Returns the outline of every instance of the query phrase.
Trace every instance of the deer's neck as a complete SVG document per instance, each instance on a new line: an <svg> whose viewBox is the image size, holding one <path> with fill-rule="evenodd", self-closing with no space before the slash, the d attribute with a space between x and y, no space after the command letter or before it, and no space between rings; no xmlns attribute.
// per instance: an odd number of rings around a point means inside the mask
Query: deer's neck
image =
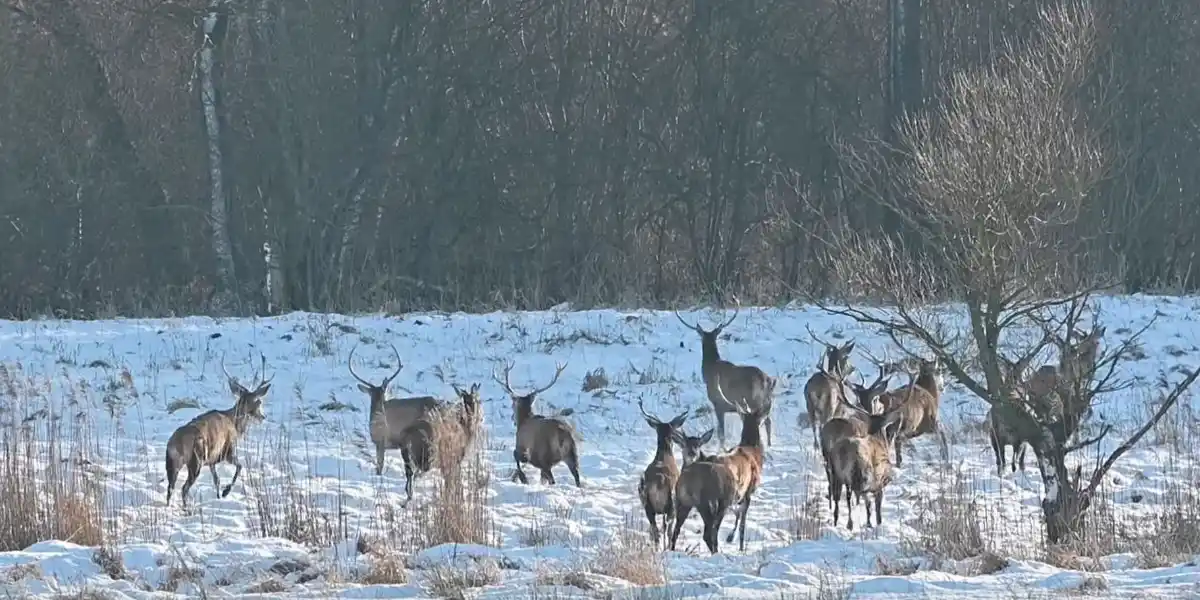
<svg viewBox="0 0 1200 600"><path fill-rule="evenodd" d="M382 394L378 397L374 396L371 397L370 408L370 420L373 421L383 416L385 400Z"/></svg>
<svg viewBox="0 0 1200 600"><path fill-rule="evenodd" d="M713 368L717 362L722 359L715 341L706 341L702 342L702 369L707 371Z"/></svg>
<svg viewBox="0 0 1200 600"><path fill-rule="evenodd" d="M926 371L921 371L915 381L916 385L928 391L936 397L938 396L940 392L936 376L934 373Z"/></svg>
<svg viewBox="0 0 1200 600"><path fill-rule="evenodd" d="M534 416L533 414L532 407L521 407L516 410L516 423L518 427L525 423Z"/></svg>
<svg viewBox="0 0 1200 600"><path fill-rule="evenodd" d="M657 461L665 463L674 463L675 461L673 451L673 446L670 437L661 435L659 435L657 441L655 459Z"/></svg>
<svg viewBox="0 0 1200 600"><path fill-rule="evenodd" d="M739 447L745 448L758 449L761 455L762 441L760 428L761 422L761 418L753 416L744 416L740 442Z"/></svg>

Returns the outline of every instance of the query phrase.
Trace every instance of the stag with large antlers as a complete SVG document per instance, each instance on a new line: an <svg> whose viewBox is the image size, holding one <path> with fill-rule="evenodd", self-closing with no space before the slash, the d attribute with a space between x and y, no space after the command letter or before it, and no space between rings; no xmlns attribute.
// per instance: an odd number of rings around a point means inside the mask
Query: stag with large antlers
<svg viewBox="0 0 1200 600"><path fill-rule="evenodd" d="M674 487L679 475L679 468L674 455L672 443L689 415L687 410L665 423L646 412L643 403L639 400L638 407L646 421L656 434L656 453L639 480L638 493L650 525L651 537L654 544L658 546L661 540L660 530L656 520L660 514L663 520L662 531L666 531L670 520L674 515Z"/></svg>
<svg viewBox="0 0 1200 600"><path fill-rule="evenodd" d="M693 509L700 513L704 527L703 538L709 550L714 554L718 551L718 538L720 526L728 509L736 505L734 527L725 541L731 544L736 533L739 539L739 549L745 551L744 537L745 521L752 496L760 484L764 457L760 425L763 418L770 413L771 404L753 409L743 401L726 397L722 389L722 380L719 376L714 379L714 385L724 401L735 408L743 420L740 444L728 452L696 460L687 465L681 472L675 488L675 522L670 541L670 548L674 550L682 526Z"/></svg>
<svg viewBox="0 0 1200 600"><path fill-rule="evenodd" d="M818 365L818 371L809 378L804 388L809 423L813 433L815 447L820 448L820 438L818 431L829 420L839 415L839 408L845 395L844 391L846 380L855 370L848 360L856 342L852 339L839 346L820 339L808 328L810 336L826 348Z"/></svg>
<svg viewBox="0 0 1200 600"><path fill-rule="evenodd" d="M905 420L910 411L903 405L888 409L880 414L872 414L861 407L847 403L846 408L857 413L866 424L865 431L860 434L836 439L828 452L827 459L829 464L831 501L834 509L834 526L838 525L840 501L845 492L847 515L847 528L853 530L851 496L860 499L870 493L874 496L876 525L881 524L884 490L892 481L892 466L889 452L905 428ZM871 502L867 501L867 527L871 524Z"/></svg>
<svg viewBox="0 0 1200 600"><path fill-rule="evenodd" d="M165 461L168 488L166 502L169 506L179 471L186 465L188 474L181 491L182 506L187 507L189 491L197 479L203 466L209 466L215 487L222 497L227 497L242 471L242 466L236 455L236 443L252 423L266 420L262 408L262 402L270 387L271 378L261 380L253 390L249 390L227 372L222 358L221 367L227 379L229 388L236 398L235 406L224 410L211 410L196 417L176 430L168 440ZM235 471L229 484L222 489L215 465L224 462L235 466ZM261 376L265 375L266 363L265 356L260 355L262 360Z"/></svg>
<svg viewBox="0 0 1200 600"><path fill-rule="evenodd" d="M433 396L423 396L387 399L388 387L403 367L398 350L391 344L397 362L395 371L376 385L358 375L353 368L352 359L357 346L351 350L348 360L349 373L359 382L358 388L369 396L370 401L369 424L369 436L376 449L376 475L383 475L386 451L401 449L404 444L404 432L426 414L439 408L440 402Z"/></svg>
<svg viewBox="0 0 1200 600"><path fill-rule="evenodd" d="M725 414L739 411L729 400L740 402L757 412L765 410L759 421L765 429L767 445L771 445L772 429L772 418L770 413L776 381L757 366L739 365L722 359L717 346L718 337L726 327L734 321L740 312L740 304L729 319L712 330L706 330L697 324L688 323L676 310L675 314L680 322L697 333L701 337L702 354L701 373L716 420L718 438L721 444L725 444ZM718 379L723 382L726 399L715 383Z"/></svg>
<svg viewBox="0 0 1200 600"><path fill-rule="evenodd" d="M565 462L573 477L577 487L582 487L579 472L579 458L574 428L562 418L563 414L548 416L533 414L533 404L538 395L550 389L558 380L567 365L556 365L556 372L549 383L526 394L517 393L510 385L510 374L514 365L510 362L504 366L502 377L494 374L495 379L511 397L516 428L516 441L513 457L516 464L513 479L527 485L528 481L522 467L526 462L540 471L542 483L556 484L551 469L561 462Z"/></svg>

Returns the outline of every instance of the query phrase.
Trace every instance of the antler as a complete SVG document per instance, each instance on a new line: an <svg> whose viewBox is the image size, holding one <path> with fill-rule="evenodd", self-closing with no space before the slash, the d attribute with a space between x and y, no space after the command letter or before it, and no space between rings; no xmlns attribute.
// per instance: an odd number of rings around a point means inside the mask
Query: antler
<svg viewBox="0 0 1200 600"><path fill-rule="evenodd" d="M687 322L680 314L677 309L674 313L681 323L687 327L695 331L700 332L702 331L698 324L692 324Z"/></svg>
<svg viewBox="0 0 1200 600"><path fill-rule="evenodd" d="M513 390L509 382L509 375L515 364L511 361L506 361L503 370L503 379L495 372L493 372L493 379L502 386L505 391L511 396L518 396Z"/></svg>
<svg viewBox="0 0 1200 600"><path fill-rule="evenodd" d="M737 317L740 312L740 302L735 297L735 310L733 315L726 321L714 329L714 333L722 331L726 327L732 323Z"/></svg>
<svg viewBox="0 0 1200 600"><path fill-rule="evenodd" d="M387 387L395 377L399 374L403 367L400 354L394 345L389 343L389 345L393 351L397 361L397 366L394 372L383 380L381 387Z"/></svg>
<svg viewBox="0 0 1200 600"><path fill-rule="evenodd" d="M265 354L260 352L261 365L260 380L258 387L260 388L265 385L271 382L275 375L274 373L270 378L265 378L266 361Z"/></svg>
<svg viewBox="0 0 1200 600"><path fill-rule="evenodd" d="M825 346L829 351L838 347L821 338L811 329L810 325L806 323L805 328L811 338L816 342Z"/></svg>
<svg viewBox="0 0 1200 600"><path fill-rule="evenodd" d="M235 385L244 390L245 388L238 380L237 378L229 374L225 366L225 357L222 353L221 363L221 367L223 372L227 379L231 384Z"/></svg>
<svg viewBox="0 0 1200 600"><path fill-rule="evenodd" d="M644 417L651 422L656 425L663 424L657 417L653 416L646 412L644 408L643 401L639 398L638 407Z"/></svg>
<svg viewBox="0 0 1200 600"><path fill-rule="evenodd" d="M560 376L567 366L567 363L560 364L556 363L556 372L550 382L544 386L537 389L529 394L531 396L535 396L546 391L555 385Z"/></svg>
<svg viewBox="0 0 1200 600"><path fill-rule="evenodd" d="M348 357L348 366L350 374L361 383L374 388L374 384L373 384L360 376L353 370L352 360L354 353L359 345L356 344L352 349Z"/></svg>

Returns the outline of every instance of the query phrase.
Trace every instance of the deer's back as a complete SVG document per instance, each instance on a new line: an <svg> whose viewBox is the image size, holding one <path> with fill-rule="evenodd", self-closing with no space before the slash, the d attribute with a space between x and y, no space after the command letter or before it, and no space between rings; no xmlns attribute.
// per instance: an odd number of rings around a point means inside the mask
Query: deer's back
<svg viewBox="0 0 1200 600"><path fill-rule="evenodd" d="M198 416L175 431L168 442L168 447L187 460L193 452L203 465L213 464L222 460L235 443L238 435L234 419L223 411L211 410Z"/></svg>
<svg viewBox="0 0 1200 600"><path fill-rule="evenodd" d="M696 507L707 504L716 509L726 508L733 503L737 495L736 481L733 473L724 462L717 460L695 461L681 471L675 489L676 503L683 506Z"/></svg>
<svg viewBox="0 0 1200 600"><path fill-rule="evenodd" d="M930 433L935 429L940 405L939 398L920 386L914 385L908 385L889 392L880 397L881 402L887 410L899 411L903 418L903 425L902 434L906 437L914 437Z"/></svg>
<svg viewBox="0 0 1200 600"><path fill-rule="evenodd" d="M533 416L519 426L517 432L517 450L525 454L533 466L539 468L547 468L563 459L574 444L574 429L568 422L553 417Z"/></svg>
<svg viewBox="0 0 1200 600"><path fill-rule="evenodd" d="M841 382L824 372L817 372L809 378L804 387L804 392L809 418L817 423L821 423L833 417L841 395Z"/></svg>
<svg viewBox="0 0 1200 600"><path fill-rule="evenodd" d="M402 440L404 430L413 425L419 420L440 407L440 402L435 398L428 396L421 397L399 398L390 399L384 402L381 413L370 415L370 431L372 440L376 442L383 442L388 448L396 448Z"/></svg>
<svg viewBox="0 0 1200 600"><path fill-rule="evenodd" d="M769 403L772 390L770 377L760 368L753 366L737 365L724 360L714 362L704 374L709 398L714 406L726 412L736 412L735 408L721 398L721 394L717 390L718 376L721 390L729 400L743 399L751 410L757 409Z"/></svg>
<svg viewBox="0 0 1200 600"><path fill-rule="evenodd" d="M662 460L654 460L644 471L639 486L639 492L644 502L659 512L665 512L669 506L672 492L678 480L680 471L673 455L669 455Z"/></svg>
<svg viewBox="0 0 1200 600"><path fill-rule="evenodd" d="M876 438L866 437L855 437L840 440L835 443L831 456L834 475L856 493L879 491L891 482L891 464L886 445Z"/></svg>
<svg viewBox="0 0 1200 600"><path fill-rule="evenodd" d="M866 436L868 431L867 423L856 418L835 417L825 422L820 431L820 443L822 451L827 455L832 451L833 447L839 440Z"/></svg>

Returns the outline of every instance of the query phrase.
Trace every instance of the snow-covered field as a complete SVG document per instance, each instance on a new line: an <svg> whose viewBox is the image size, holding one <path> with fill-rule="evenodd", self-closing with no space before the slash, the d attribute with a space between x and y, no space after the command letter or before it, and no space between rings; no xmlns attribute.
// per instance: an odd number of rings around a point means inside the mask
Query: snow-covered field
<svg viewBox="0 0 1200 600"><path fill-rule="evenodd" d="M654 435L637 410L638 399L663 418L708 405L699 376L700 339L667 311L615 311L343 316L296 314L275 318L0 322L0 362L8 369L9 389L0 389L0 423L38 426L53 414L87 431L87 471L103 481L114 543L124 562L125 578L114 581L95 563L92 550L64 541L45 541L20 551L0 553L0 596L17 597L91 589L119 598L167 597L166 587L188 596L243 597L255 590L278 590L255 597L429 597L449 565L486 571L487 586L466 590L467 597L824 598L1023 598L1083 594L1099 597L1198 597L1200 570L1193 562L1150 569L1136 552L1108 557L1089 574L1050 566L1041 547L1038 503L1042 489L1030 452L1027 471L998 476L980 422L987 407L951 381L942 402L942 421L950 440L948 457L931 438L914 442L884 501L884 525L876 530L834 528L824 498L824 476L804 414L803 387L822 349L809 338L806 325L825 339L855 338L876 356L899 357L877 333L810 308L743 309L720 341L725 359L759 366L780 379L775 406L775 436L748 519L746 552L724 541L716 557L704 550L695 514L680 537L681 551L661 555L667 584L650 590L602 573L619 552L639 547L612 537L628 527L644 538L646 522L636 498L637 479L653 453ZM404 477L399 452L389 452L384 477L376 477L366 430L368 400L345 367L352 347L358 373L378 381L395 367L390 342L399 349L405 366L392 387L392 395L427 394L453 399L452 385L483 384L490 501L497 545L414 549L405 584L363 584L371 559L356 552L358 536L409 529L435 484L436 473L418 480L415 503L402 509ZM233 405L220 363L249 387L261 354L274 381L264 407L269 420L251 429L238 448L246 468L228 498L218 498L206 471L192 490L192 510L165 506L164 447L173 430L204 410ZM1139 296L1102 300L1110 346L1159 315L1136 357L1120 367L1137 385L1096 408L1124 433L1178 369L1200 367L1200 300ZM1192 487L1194 404L1190 397L1109 474L1104 513L1133 529ZM564 466L556 470L557 486L511 483L513 425L510 400L491 375L502 360L513 360L512 383L520 391L545 384L558 361L569 364L558 385L541 395L534 409L544 413L570 407L581 438L583 489L575 488ZM1009 562L989 570L976 558L938 557L974 521L979 541ZM608 379L605 389L580 391L585 374L602 367ZM724 313L700 310L683 316L711 328ZM712 414L702 414L684 425L693 436L713 425ZM285 538L341 540L310 548ZM284 535L294 522L316 524L317 530ZM728 445L736 441L741 423L728 416ZM870 378L874 369L858 351L852 360ZM173 583L186 566L198 583ZM1113 435L1098 450L1111 451L1123 436ZM234 470L221 466L223 485ZM866 517L855 507L856 526Z"/></svg>

